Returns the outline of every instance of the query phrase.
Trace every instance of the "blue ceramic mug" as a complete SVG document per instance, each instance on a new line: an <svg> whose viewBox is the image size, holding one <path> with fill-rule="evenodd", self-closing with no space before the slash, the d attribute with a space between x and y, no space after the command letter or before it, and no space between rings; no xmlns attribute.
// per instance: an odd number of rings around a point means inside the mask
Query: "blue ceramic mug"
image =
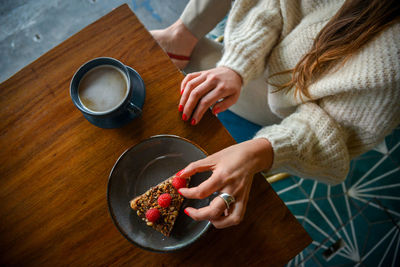
<svg viewBox="0 0 400 267"><path fill-rule="evenodd" d="M73 76L70 86L70 93L73 103L82 113L87 120L94 125L103 128L116 128L121 127L135 118L141 115L145 97L145 86L143 80L135 70L115 59L107 57L100 57L89 61L82 65ZM113 92L118 89L118 93Z"/></svg>

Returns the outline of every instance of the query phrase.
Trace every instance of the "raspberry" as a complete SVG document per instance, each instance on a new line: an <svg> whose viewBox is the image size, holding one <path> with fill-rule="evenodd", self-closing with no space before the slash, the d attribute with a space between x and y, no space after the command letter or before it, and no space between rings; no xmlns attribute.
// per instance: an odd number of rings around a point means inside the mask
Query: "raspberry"
<svg viewBox="0 0 400 267"><path fill-rule="evenodd" d="M163 193L165 194L160 195L158 199L158 203L160 206L165 208L169 206L171 202L172 197L171 196L171 195L167 193Z"/></svg>
<svg viewBox="0 0 400 267"><path fill-rule="evenodd" d="M187 187L187 180L185 178L175 177L174 176L172 183L172 184L177 190L181 188Z"/></svg>
<svg viewBox="0 0 400 267"><path fill-rule="evenodd" d="M149 222L156 222L160 217L160 212L159 210L155 208L153 208L149 209L146 213L146 217Z"/></svg>

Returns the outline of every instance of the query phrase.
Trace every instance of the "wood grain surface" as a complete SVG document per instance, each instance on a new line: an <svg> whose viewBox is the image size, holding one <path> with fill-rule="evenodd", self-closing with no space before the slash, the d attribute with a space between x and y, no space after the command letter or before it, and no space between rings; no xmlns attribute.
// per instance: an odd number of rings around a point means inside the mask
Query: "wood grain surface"
<svg viewBox="0 0 400 267"><path fill-rule="evenodd" d="M132 12L127 5L123 5L81 31L24 68L0 86L0 265L31 266L89 265L170 266L194 266L283 265L311 242L310 238L269 185L259 174L255 176L245 220L238 226L222 230L211 229L195 244L179 252L159 254L140 249L123 238L114 225L108 213L106 195L108 176L115 162L124 151L144 139L157 134L171 134L181 136L194 141L210 154L235 143L233 139L217 119L208 112L200 123L194 127L182 121L177 106L180 97L179 86L183 76L173 64ZM98 128L90 124L73 104L69 94L69 85L74 72L85 62L99 56L113 57L138 70L146 85L147 94L142 116L122 128L108 130Z"/></svg>

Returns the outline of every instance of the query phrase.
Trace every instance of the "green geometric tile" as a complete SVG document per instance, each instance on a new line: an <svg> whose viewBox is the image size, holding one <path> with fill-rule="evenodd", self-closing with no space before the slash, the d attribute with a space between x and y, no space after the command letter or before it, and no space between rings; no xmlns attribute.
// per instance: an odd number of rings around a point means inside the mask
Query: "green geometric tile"
<svg viewBox="0 0 400 267"><path fill-rule="evenodd" d="M369 266L378 266L381 260L383 255L387 249L390 249L389 244L391 243L391 239L397 236L396 230L399 231L394 224L390 222L385 223L373 224L369 226L369 229L364 239L364 243L360 243L360 250L361 256L363 263Z"/></svg>
<svg viewBox="0 0 400 267"><path fill-rule="evenodd" d="M389 156L392 161L398 166L400 166L400 130L398 130L399 134L398 133L399 137L395 137L397 138L395 145L396 144L390 151L390 155Z"/></svg>
<svg viewBox="0 0 400 267"><path fill-rule="evenodd" d="M318 206L324 217L323 221L319 222L319 225L324 225L329 226L329 230L327 232L331 235L335 236L339 238L340 233L337 231L341 226L343 222L345 222L344 218L341 215L343 211L337 208L340 208L334 202L333 204L333 200L330 204L327 198L323 200L316 200L314 201ZM334 210L339 214L335 214ZM332 208L331 204L332 202L333 206ZM338 219L337 215L340 217Z"/></svg>
<svg viewBox="0 0 400 267"><path fill-rule="evenodd" d="M381 176L389 174L390 175L383 178L374 183L374 185L382 185L387 184L386 181L387 179L396 178L400 178L400 176L398 173L394 175L390 174L393 170L398 169L400 168L399 166L395 165L391 159L386 156L383 156L377 164L372 166L371 162L365 161L359 162L370 166L370 169L374 168L373 170L366 173L367 175L368 180L371 180ZM365 183L365 180L363 180L363 183Z"/></svg>
<svg viewBox="0 0 400 267"><path fill-rule="evenodd" d="M306 219L302 224L305 229L312 239L316 241L321 242L327 238L329 237L329 233L326 232L329 230L324 223L322 226L314 222L323 220L322 219L318 213L314 212L315 210L310 205L310 210L309 214ZM326 229L321 229L324 228Z"/></svg>
<svg viewBox="0 0 400 267"><path fill-rule="evenodd" d="M286 189L291 186L297 183L301 179L299 179L293 176L291 176L287 178L271 184L271 185L275 192L278 192L282 190Z"/></svg>
<svg viewBox="0 0 400 267"><path fill-rule="evenodd" d="M389 210L395 216L399 217L400 183L400 167L396 166L389 158L383 156L380 165L360 182L353 185L351 190L354 198L359 202L372 203L369 205L375 206L379 209L378 205Z"/></svg>
<svg viewBox="0 0 400 267"><path fill-rule="evenodd" d="M314 199L317 200L322 199L326 199L327 197L328 190L328 186L324 184L320 183L318 183L318 185L314 194Z"/></svg>
<svg viewBox="0 0 400 267"><path fill-rule="evenodd" d="M362 214L368 222L370 224L378 223L381 222L385 221L386 222L390 222L396 218L393 216L384 209L381 209L368 205L367 206L363 211ZM378 203L373 200L370 202L378 205L376 206L380 206L380 203Z"/></svg>
<svg viewBox="0 0 400 267"><path fill-rule="evenodd" d="M393 133L385 138L385 142L380 144L377 148L357 157L351 161L348 176L344 182L336 186L330 186L307 179L293 176L272 184L273 188L313 239L313 243L296 256L287 266L360 266L400 266L400 185L400 126ZM328 261L323 256L323 252L340 238L344 240L346 247ZM245 140L249 133L244 131L241 138ZM235 123L240 123L240 118L235 118ZM235 135L241 135L239 130Z"/></svg>
<svg viewBox="0 0 400 267"><path fill-rule="evenodd" d="M304 216L309 208L309 203L296 204L292 204L288 203L287 206L288 208L294 216Z"/></svg>
<svg viewBox="0 0 400 267"><path fill-rule="evenodd" d="M317 185L319 184L314 181L314 180L308 179L303 179L301 187L304 191L308 198L312 193L312 191L315 185L319 186ZM317 190L314 190L314 196L315 194Z"/></svg>
<svg viewBox="0 0 400 267"><path fill-rule="evenodd" d="M345 192L343 191L342 184L338 184L340 185L332 186L331 185L330 194L332 196L343 196Z"/></svg>
<svg viewBox="0 0 400 267"><path fill-rule="evenodd" d="M400 126L396 128L391 134L386 137L385 136L385 141L388 149L389 151L393 149L400 141Z"/></svg>
<svg viewBox="0 0 400 267"><path fill-rule="evenodd" d="M370 151L353 160L352 163L354 166L353 172L349 174L347 178L351 178L349 179L350 184L354 184L364 176L367 175L367 176L371 175L371 169L376 165L382 160L383 156L382 154L376 151Z"/></svg>
<svg viewBox="0 0 400 267"><path fill-rule="evenodd" d="M321 200L317 201L314 201L314 204L311 204L309 208L308 212L305 216L316 225L320 229L329 236L333 234L334 230L334 229L331 228L330 223L333 224L331 221L332 217L325 211L329 208L329 204L326 202L328 201ZM312 239L319 241L317 240L322 241L322 240L315 238ZM312 234L311 235L313 238Z"/></svg>
<svg viewBox="0 0 400 267"><path fill-rule="evenodd" d="M290 190L280 194L281 199L285 202L292 202L298 200L304 200L306 197L303 192L303 191L298 188L300 187L294 187L294 188Z"/></svg>
<svg viewBox="0 0 400 267"><path fill-rule="evenodd" d="M330 198L331 201L330 201L332 205L328 211L335 215L335 219L336 218L336 214L339 216L340 220L342 223L346 223L350 218L348 212L348 210L346 204L346 200L344 196L335 196ZM338 221L339 223L339 219L337 219Z"/></svg>

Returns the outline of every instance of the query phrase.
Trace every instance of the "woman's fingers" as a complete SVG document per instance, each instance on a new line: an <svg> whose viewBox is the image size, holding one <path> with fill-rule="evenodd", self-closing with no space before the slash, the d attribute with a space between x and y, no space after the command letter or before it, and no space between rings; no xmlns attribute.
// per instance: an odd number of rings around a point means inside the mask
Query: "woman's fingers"
<svg viewBox="0 0 400 267"><path fill-rule="evenodd" d="M193 219L197 221L202 220L210 220L213 225L217 228L224 228L235 225L239 224L244 216L245 212L245 208L247 204L249 191L250 186L246 186L248 187L238 196L235 203L231 204L230 210L231 212L228 216L224 216L223 213L226 209L226 205L224 201L219 197L215 197L209 206L198 209L193 208L189 207L185 209L185 213Z"/></svg>
<svg viewBox="0 0 400 267"><path fill-rule="evenodd" d="M245 208L247 204L250 190L251 188L251 183L247 183L241 190L232 186L224 187L220 191L226 193L228 192L236 198L236 202L232 203L230 209L231 213L227 216L223 216L223 213L226 209L226 203L219 197L215 197L209 206L197 209L189 207L184 210L186 214L195 220L210 220L216 228L223 228L239 224L244 216L245 212ZM217 182L215 182L220 180L210 178L197 187L195 188L184 189L185 194L182 194L187 198L190 194L194 194L189 198L202 198L211 193L218 190L217 188L222 186ZM203 191L202 185L209 191L203 195L195 195ZM179 190L182 192L183 188Z"/></svg>
<svg viewBox="0 0 400 267"><path fill-rule="evenodd" d="M214 226L215 227L219 229L225 228L231 226L238 225L241 221L243 217L242 214L242 210L246 208L245 207L242 203L234 203L235 207L232 211L232 213L227 216L220 216L214 219L209 220Z"/></svg>
<svg viewBox="0 0 400 267"><path fill-rule="evenodd" d="M198 87L203 84L206 79L206 77L205 76L200 74L198 76L197 74L193 76L188 80L186 82L185 88L181 89L181 96L182 94L179 104L179 110L182 111L186 104L189 97L192 93L192 91L196 89L196 91ZM186 78L185 79L182 83L185 82Z"/></svg>
<svg viewBox="0 0 400 267"><path fill-rule="evenodd" d="M222 185L221 180L217 179L214 178L216 177L212 175L212 176L203 182L199 185L195 187L187 188L181 188L179 189L179 193L183 195L184 197L192 199L203 199L209 196L220 189Z"/></svg>
<svg viewBox="0 0 400 267"><path fill-rule="evenodd" d="M209 160L208 156L207 158L202 159L191 163L183 169L176 174L176 176L184 178L187 178L199 172L202 172L210 170L215 165Z"/></svg>
<svg viewBox="0 0 400 267"><path fill-rule="evenodd" d="M240 94L240 90L242 85L242 80L240 75L231 69L224 67L218 67L216 68L191 74L190 74L181 82L181 94L182 94L179 105L179 111L183 112L182 119L185 121L192 117L191 124L194 125L199 122L208 108L209 108L221 99L226 99L214 107L215 114L225 110L236 102Z"/></svg>
<svg viewBox="0 0 400 267"><path fill-rule="evenodd" d="M191 73L185 76L185 77L181 83L181 89L180 87L181 94L182 96L183 92L183 91L187 83L191 80L201 75L201 72L194 72L196 73Z"/></svg>
<svg viewBox="0 0 400 267"><path fill-rule="evenodd" d="M183 117L185 116L187 119L191 117L193 113L193 112L204 97L211 91L211 93L214 91L215 87L214 83L207 79L206 79L202 81L202 83L197 85L197 87L193 88L195 89L189 88L189 83L185 90L181 98L181 102L180 102L183 106Z"/></svg>
<svg viewBox="0 0 400 267"><path fill-rule="evenodd" d="M221 216L214 218L210 220L211 222L214 226L215 227L219 229L239 224L242 220L245 214L247 204L250 190L251 188L251 184L250 182L239 196L237 196L236 202L232 204L232 208L229 208L233 211L227 216Z"/></svg>
<svg viewBox="0 0 400 267"><path fill-rule="evenodd" d="M215 115L222 112L226 110L234 104L235 104L239 96L240 95L231 95L227 97L226 97L221 101L217 103L213 106L212 113Z"/></svg>
<svg viewBox="0 0 400 267"><path fill-rule="evenodd" d="M200 121L207 110L219 100L225 97L222 90L221 90L216 89L211 91L202 98L195 109L192 118L192 123L193 125Z"/></svg>
<svg viewBox="0 0 400 267"><path fill-rule="evenodd" d="M187 188L180 188L178 192L184 196L184 197L192 199L202 199L208 196L217 191L221 188L222 184L221 180L217 178L214 172L210 177L199 185L195 187ZM201 172L208 171L213 169L214 165L210 159L210 157L206 158L189 164L185 169L178 173L179 178L180 177L186 178L195 174L196 173Z"/></svg>
<svg viewBox="0 0 400 267"><path fill-rule="evenodd" d="M209 206L204 207L199 209L194 209L196 208L189 207L185 209L185 213L193 219L197 221L204 220L211 220L219 218L223 213L226 208L226 205L224 201L219 197L215 197Z"/></svg>

